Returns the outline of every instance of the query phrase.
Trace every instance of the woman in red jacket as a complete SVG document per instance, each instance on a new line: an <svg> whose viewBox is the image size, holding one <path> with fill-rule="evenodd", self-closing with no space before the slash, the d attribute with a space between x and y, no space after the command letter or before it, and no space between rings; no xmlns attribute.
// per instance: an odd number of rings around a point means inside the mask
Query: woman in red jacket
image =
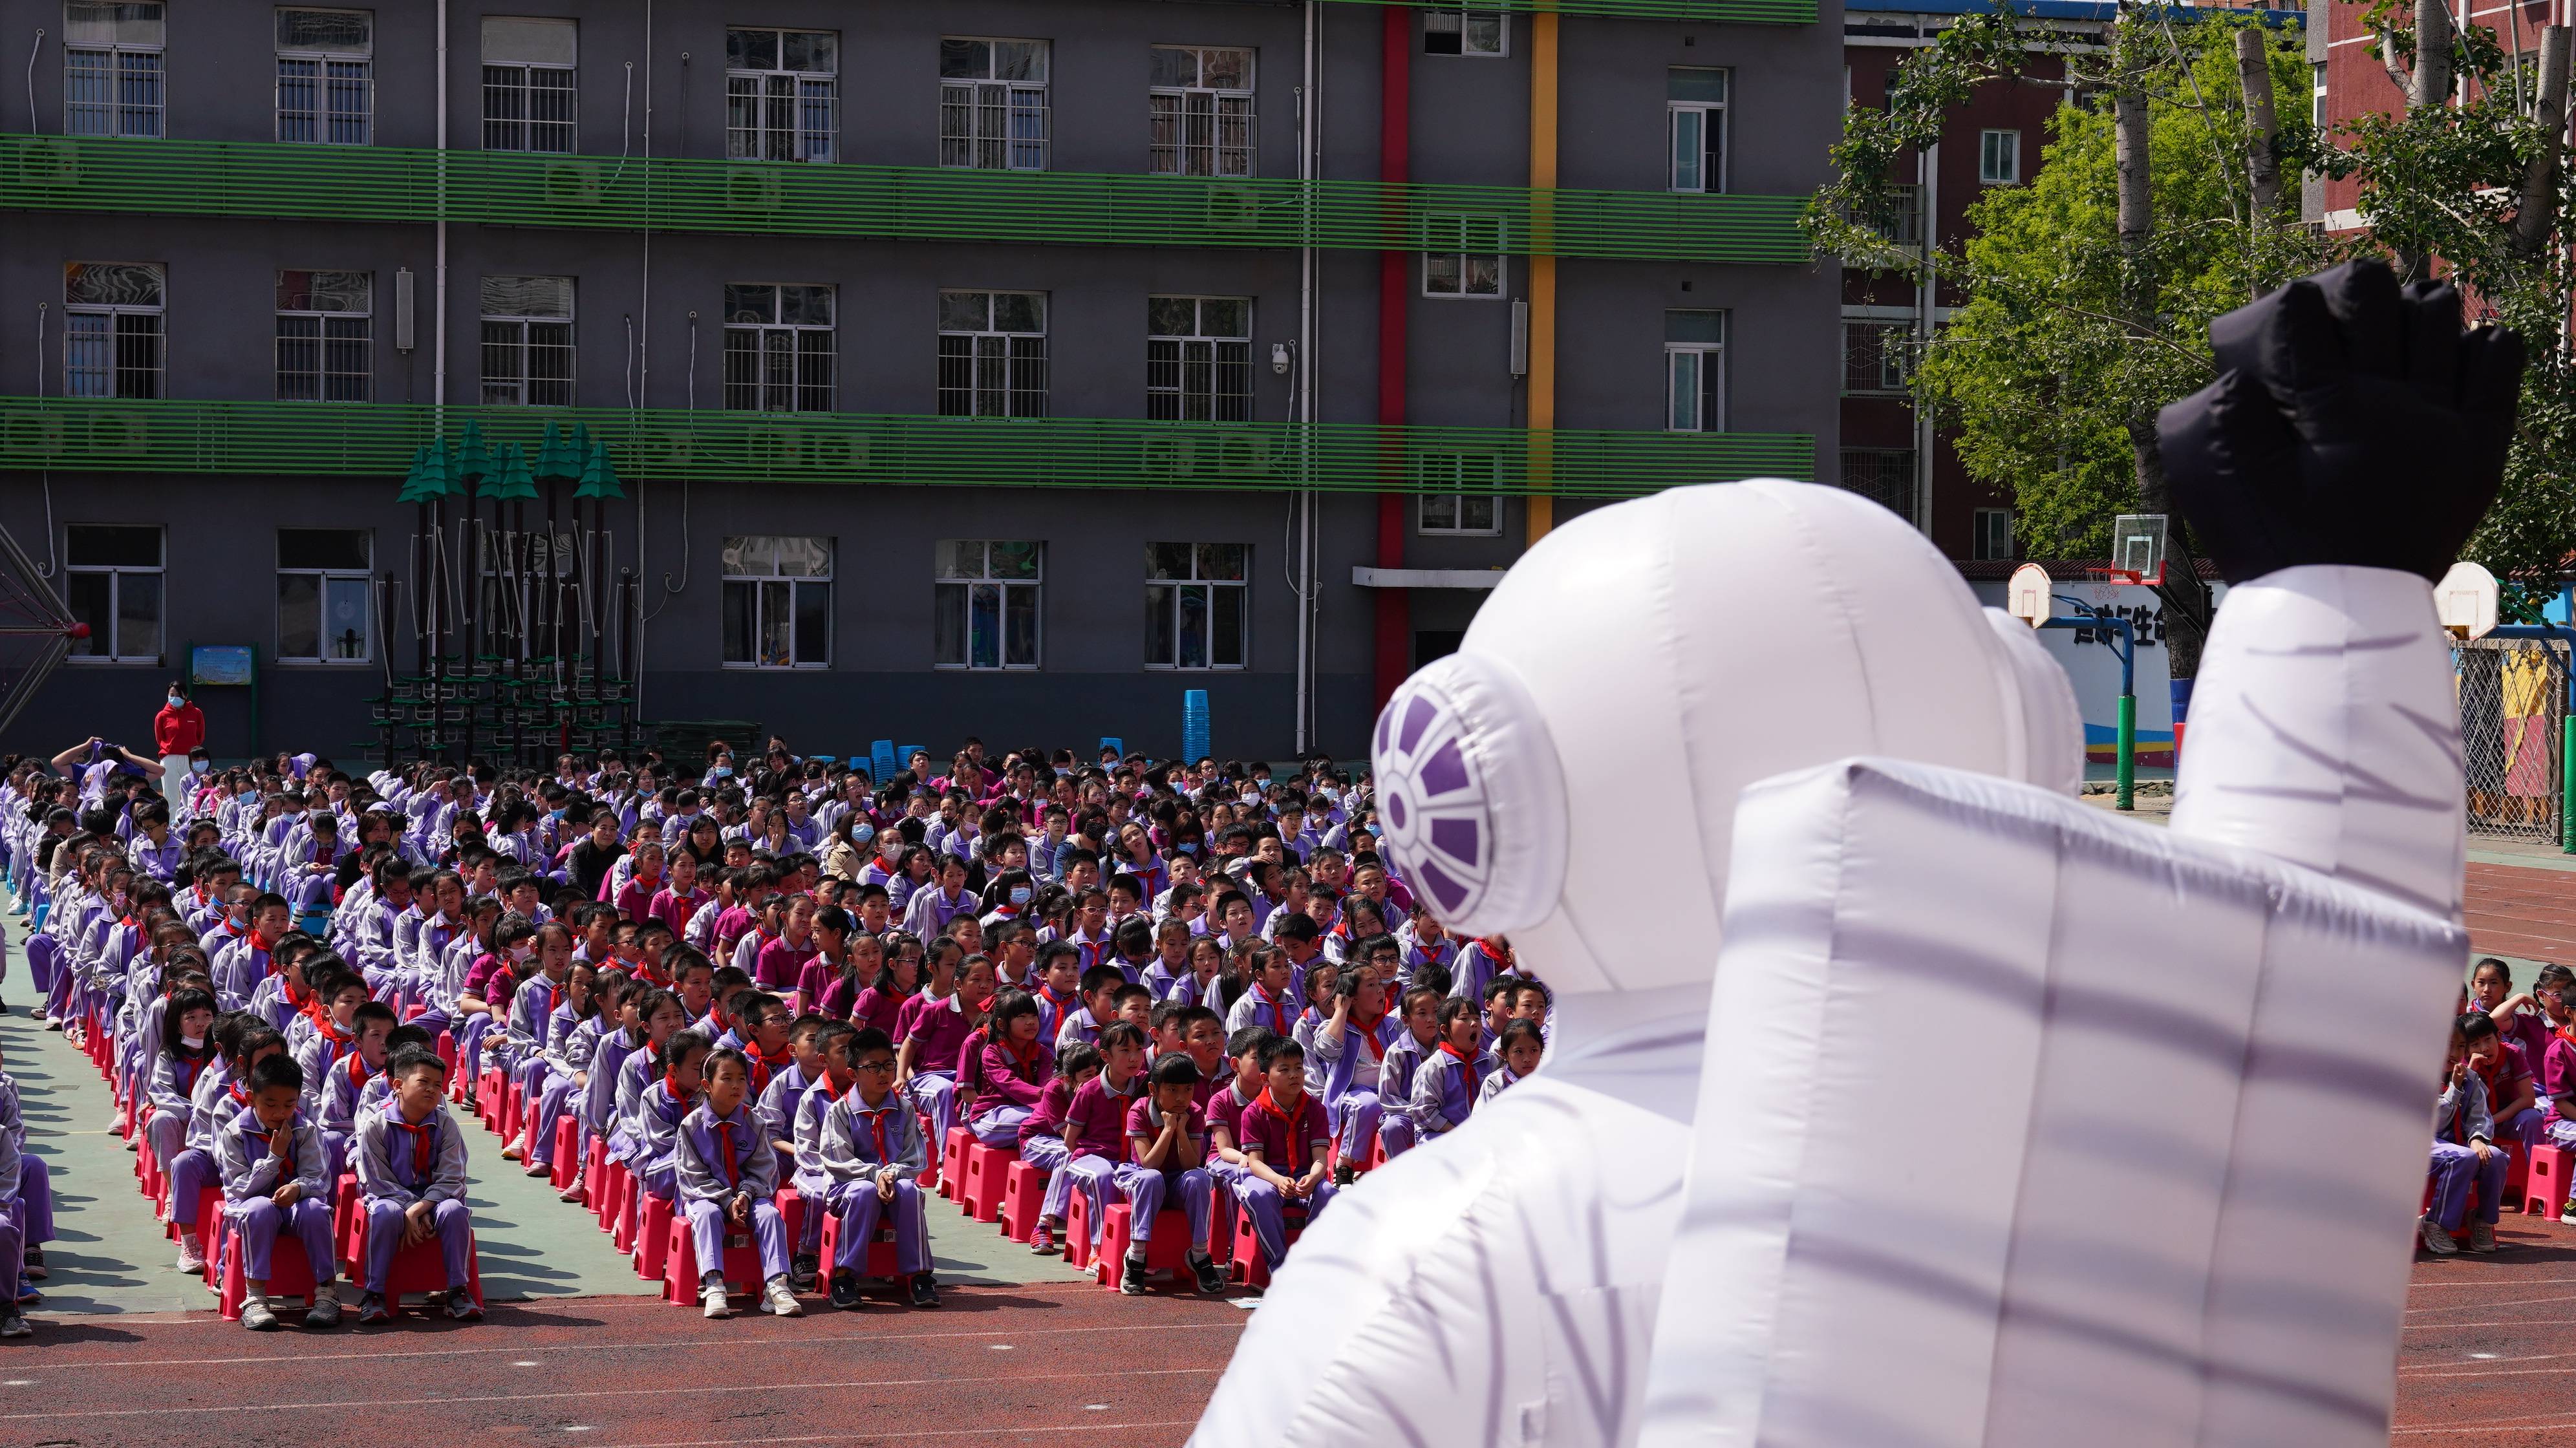
<svg viewBox="0 0 2576 1448"><path fill-rule="evenodd" d="M194 782L190 769L190 754L205 743L205 719L200 709L189 700L180 681L170 682L165 707L155 715L154 737L163 768L160 784L175 821L184 818L183 805Z"/></svg>

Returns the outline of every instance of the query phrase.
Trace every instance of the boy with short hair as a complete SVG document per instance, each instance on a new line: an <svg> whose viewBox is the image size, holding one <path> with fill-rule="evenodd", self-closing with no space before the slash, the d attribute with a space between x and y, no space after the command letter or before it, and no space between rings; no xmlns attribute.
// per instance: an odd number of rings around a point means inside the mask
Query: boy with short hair
<svg viewBox="0 0 2576 1448"><path fill-rule="evenodd" d="M1081 1190L1089 1200L1089 1235L1096 1250L1105 1224L1105 1193L1116 1177L1116 1167L1126 1159L1126 1121L1129 1107L1145 1094L1144 1059L1148 1044L1144 1029L1127 1021L1113 1021L1100 1031L1101 1074L1075 1091L1068 1104L1062 1128L1067 1161L1062 1173L1072 1190Z"/></svg>
<svg viewBox="0 0 2576 1448"><path fill-rule="evenodd" d="M1145 1293L1150 1240L1165 1199L1177 1194L1187 1215L1191 1237L1187 1260L1197 1292L1214 1295L1225 1283L1208 1250L1213 1179L1206 1169L1206 1143L1193 1101L1202 1078L1198 1066L1185 1053L1166 1054L1152 1065L1148 1094L1129 1105L1126 1116L1127 1158L1116 1166L1112 1181L1130 1202L1129 1244L1122 1270L1119 1290L1127 1296Z"/></svg>
<svg viewBox="0 0 2576 1448"><path fill-rule="evenodd" d="M880 1220L890 1215L895 1229L898 1272L909 1277L911 1305L927 1308L940 1305L927 1247L926 1200L917 1182L930 1157L912 1108L894 1088L895 1049L889 1036L870 1026L856 1032L846 1047L855 1083L824 1115L821 1142L822 1166L832 1179L827 1205L841 1220L830 1298L835 1306L850 1311L860 1307L858 1283Z"/></svg>
<svg viewBox="0 0 2576 1448"><path fill-rule="evenodd" d="M361 1211L368 1217L367 1252L358 1321L363 1325L390 1321L389 1276L397 1250L436 1237L440 1242L447 1283L446 1315L457 1322L478 1319L483 1311L472 1295L474 1247L467 1201L467 1149L460 1129L444 1108L447 1068L433 1051L412 1045L386 1065L389 1094L384 1109L361 1114L354 1140Z"/></svg>
<svg viewBox="0 0 2576 1448"><path fill-rule="evenodd" d="M336 1183L340 1172L348 1167L349 1153L356 1131L359 1103L370 1080L385 1068L389 1057L389 1038L397 1023L392 1008L372 999L358 1007L352 1019L357 1038L354 1050L328 1071L317 1094L316 1118L329 1158L329 1179Z"/></svg>
<svg viewBox="0 0 2576 1448"><path fill-rule="evenodd" d="M762 1309L783 1318L803 1315L789 1281L790 1258L784 1220L775 1200L778 1176L775 1151L750 1109L750 1061L739 1049L714 1050L707 1058L704 1096L681 1124L675 1151L679 1205L694 1239L704 1317L716 1320L731 1316L723 1267L727 1238L736 1231L747 1231L756 1243L763 1272Z"/></svg>
<svg viewBox="0 0 2576 1448"><path fill-rule="evenodd" d="M326 1158L317 1128L300 1108L305 1079L298 1065L282 1055L264 1058L252 1069L248 1085L249 1104L217 1134L217 1162L229 1219L236 1238L226 1249L244 1253L245 1290L239 1319L249 1331L273 1331L280 1323L266 1293L280 1233L292 1233L302 1245L315 1284L303 1323L314 1330L338 1326L342 1314L337 1295Z"/></svg>
<svg viewBox="0 0 2576 1448"><path fill-rule="evenodd" d="M1238 1117L1237 1132L1245 1168L1234 1190L1253 1228L1269 1270L1276 1273L1286 1255L1285 1208L1292 1203L1304 1203L1309 1223L1332 1201L1336 1189L1326 1172L1332 1133L1323 1107L1305 1090L1305 1052L1293 1039L1275 1037L1264 1044L1260 1060L1266 1083L1261 1093Z"/></svg>

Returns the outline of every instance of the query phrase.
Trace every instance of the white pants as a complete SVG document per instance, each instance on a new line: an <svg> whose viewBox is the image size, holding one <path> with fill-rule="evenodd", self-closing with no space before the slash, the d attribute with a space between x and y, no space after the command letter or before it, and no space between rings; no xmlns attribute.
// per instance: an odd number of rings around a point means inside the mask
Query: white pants
<svg viewBox="0 0 2576 1448"><path fill-rule="evenodd" d="M168 805L174 826L182 821L182 807L193 778L190 769L190 755L175 754L162 757L163 773L159 781L160 789Z"/></svg>

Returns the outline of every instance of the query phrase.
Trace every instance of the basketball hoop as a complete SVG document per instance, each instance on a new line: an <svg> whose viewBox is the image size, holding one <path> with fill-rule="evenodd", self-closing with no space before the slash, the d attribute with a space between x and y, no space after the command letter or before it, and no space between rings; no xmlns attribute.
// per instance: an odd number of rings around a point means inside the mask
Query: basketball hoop
<svg viewBox="0 0 2576 1448"><path fill-rule="evenodd" d="M2051 617L2054 609L2053 582L2048 572L2036 563L2024 563L2011 573L2007 586L2006 610L2036 630Z"/></svg>
<svg viewBox="0 0 2576 1448"><path fill-rule="evenodd" d="M2112 561L2106 572L2112 581L2133 584L2157 585L2163 582L2168 540L2168 516L2163 514L2117 515L2112 530Z"/></svg>
<svg viewBox="0 0 2576 1448"><path fill-rule="evenodd" d="M2475 562L2463 561L2454 564L2434 588L2438 622L2457 639L2477 639L2493 631L2499 623L2500 586L2490 571Z"/></svg>

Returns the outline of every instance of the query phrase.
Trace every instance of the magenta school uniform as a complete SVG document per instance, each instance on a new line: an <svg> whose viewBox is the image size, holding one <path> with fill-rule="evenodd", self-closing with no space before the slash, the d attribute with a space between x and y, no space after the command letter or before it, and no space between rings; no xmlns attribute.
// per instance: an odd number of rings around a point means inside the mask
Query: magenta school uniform
<svg viewBox="0 0 2576 1448"><path fill-rule="evenodd" d="M754 983L768 991L781 994L797 989L805 966L820 953L811 942L801 946L792 943L782 936L768 941L759 949L753 971Z"/></svg>
<svg viewBox="0 0 2576 1448"><path fill-rule="evenodd" d="M1139 1246L1149 1242L1166 1199L1177 1196L1188 1219L1191 1245L1200 1250L1207 1248L1214 1178L1205 1167L1205 1138L1200 1122L1189 1120L1180 1149L1182 1157L1151 1168L1129 1160L1118 1165L1111 1180L1130 1203L1130 1241ZM1149 1094L1129 1104L1124 1124L1132 1152L1134 1139L1143 1138L1150 1146L1161 1134L1166 1120ZM1200 1146L1196 1157L1188 1155L1188 1137L1197 1136Z"/></svg>
<svg viewBox="0 0 2576 1448"><path fill-rule="evenodd" d="M849 1019L855 1027L874 1027L883 1031L893 1040L900 1041L899 1026L903 1008L913 998L896 992L881 991L872 985L860 991L852 1007Z"/></svg>
<svg viewBox="0 0 2576 1448"><path fill-rule="evenodd" d="M895 1040L914 1042L913 1069L907 1092L914 1107L929 1119L934 1154L942 1152L957 1113L958 1097L956 1069L961 1051L974 1029L954 992L944 998L921 994L907 1001L898 1013Z"/></svg>
<svg viewBox="0 0 2576 1448"><path fill-rule="evenodd" d="M2541 1105L2545 1115L2544 1133L2549 1143L2564 1148L2576 1147L2576 1121L2558 1110L2557 1099L2562 1096L2576 1096L2576 1038L2568 1034L2573 1027L2552 1034L2540 1061L2540 1085Z"/></svg>
<svg viewBox="0 0 2576 1448"><path fill-rule="evenodd" d="M1331 1133L1325 1110L1312 1093L1301 1093L1297 1106L1282 1109L1267 1090L1241 1111L1236 1128L1238 1142L1247 1153L1256 1148L1269 1170L1293 1180L1301 1178L1329 1151ZM1268 1266L1275 1273L1286 1255L1285 1203L1277 1187L1247 1172L1234 1180L1235 1193L1253 1227ZM1335 1190L1328 1174L1318 1180L1306 1202L1309 1224L1329 1204Z"/></svg>
<svg viewBox="0 0 2576 1448"><path fill-rule="evenodd" d="M1088 1200L1091 1243L1097 1247L1105 1222L1106 1192L1116 1180L1118 1166L1127 1159L1125 1130L1129 1106L1144 1095L1147 1088L1146 1073L1140 1070L1131 1076L1125 1088L1112 1090L1104 1073L1085 1082L1073 1094L1066 1109L1065 1129L1072 1134L1068 1161L1058 1176L1073 1190L1081 1190Z"/></svg>
<svg viewBox="0 0 2576 1448"><path fill-rule="evenodd" d="M996 1042L988 1032L978 1032L967 1044L959 1063L961 1075L975 1087L977 1109L968 1126L985 1145L1001 1147L1015 1144L1052 1083L1054 1067L1051 1055L1036 1040L1021 1048L1005 1040Z"/></svg>
<svg viewBox="0 0 2576 1448"><path fill-rule="evenodd" d="M647 917L663 922L671 929L675 938L685 939L689 923L711 897L706 891L694 890L684 895L667 887L655 893L645 911Z"/></svg>

